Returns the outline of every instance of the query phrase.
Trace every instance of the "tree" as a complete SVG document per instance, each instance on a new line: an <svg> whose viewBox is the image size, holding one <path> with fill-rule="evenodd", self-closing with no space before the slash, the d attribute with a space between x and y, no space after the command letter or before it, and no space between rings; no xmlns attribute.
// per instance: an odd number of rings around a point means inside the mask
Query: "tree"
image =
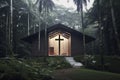
<svg viewBox="0 0 120 80"><path fill-rule="evenodd" d="M101 23L102 27L103 31L102 29L103 40L102 44L104 44L103 47L104 47L104 51L102 52L105 52L106 55L119 55L120 50L119 47L119 38L120 40L119 35L120 37L119 29L120 31L119 24L120 26L119 21L120 21L119 18L120 18L119 16L120 12L119 8L120 6L119 2L120 2L119 0L114 1L112 0L111 1L109 0L104 1L106 0L100 0L99 6L101 7L101 11L99 11L97 3L98 0L95 0L93 8L91 9L89 14L92 21L90 22L94 22L98 21L98 19L99 15L98 17L99 12L101 13L100 18L101 16ZM112 3L110 2L112 1Z"/></svg>
<svg viewBox="0 0 120 80"><path fill-rule="evenodd" d="M104 68L104 56L106 55L110 56L111 55L119 55L120 51L119 45L120 35L119 31L120 27L119 29L120 23L119 25L120 17L119 18L120 11L119 9L120 5L119 0L113 1L115 0L95 0L93 8L91 9L89 14L90 16L88 17L92 17L92 21L90 22L94 23L92 22L96 22L100 25L97 26L98 30L98 34L100 35L96 35L100 37L95 39L98 39L96 40L96 44L100 45L99 46L98 51L99 49L99 54L101 57L101 63L103 70Z"/></svg>
<svg viewBox="0 0 120 80"><path fill-rule="evenodd" d="M41 14L45 14L44 17L45 17L44 19L45 21L44 20L45 24L45 41L46 43L47 37L47 22L46 24L47 20L46 22L47 16L47 15L49 12L50 11L51 11L54 5L54 2L53 4L52 0L47 1L49 0L37 0L36 2L36 6L38 4L39 5L38 9L40 14L39 14L39 19L41 22L41 18L40 20L41 16L40 17ZM40 30L40 26L39 24L39 29L38 42L38 48L40 51L40 34L41 28ZM47 51L47 44L45 43L45 51ZM45 52L46 54L48 53L46 52Z"/></svg>
<svg viewBox="0 0 120 80"><path fill-rule="evenodd" d="M3 31L2 31L4 35L5 33L5 38L1 37L5 40L2 41L6 44L3 45L6 47L6 53L7 55L7 50L9 50L9 53L13 53L12 50L12 39L13 41L12 36L13 36L12 33L12 20L11 22L12 18L12 0L10 1L5 0L1 0L0 3L1 7L0 5L0 13L1 11L0 15L1 19L1 24L0 24ZM9 15L10 12L11 15ZM4 31L4 29L5 29L5 30ZM5 41L7 42L4 42ZM4 52L3 53L4 55Z"/></svg>
<svg viewBox="0 0 120 80"><path fill-rule="evenodd" d="M100 4L101 4L100 0L97 0L97 4L98 12L98 28L99 32L98 30L99 34L99 46L100 50L101 62L102 68L104 71L104 58L103 45L103 33L102 20L101 8Z"/></svg>
<svg viewBox="0 0 120 80"><path fill-rule="evenodd" d="M87 3L87 1L90 1L88 0L74 0L74 2L77 6L77 11L80 12L81 12L81 23L83 35L83 44L84 54L85 57L86 53L86 49L85 45L86 47L85 40L85 34L84 30L85 26L84 27L84 22L83 15L84 17L83 12L83 3L86 7ZM86 61L85 64L86 66Z"/></svg>
<svg viewBox="0 0 120 80"><path fill-rule="evenodd" d="M118 45L119 53L120 51L120 43L119 36L116 24L115 14L114 13L113 2L114 1L110 0L111 13L112 18L112 22L115 35L116 40Z"/></svg>
<svg viewBox="0 0 120 80"><path fill-rule="evenodd" d="M2 24L0 24L1 25L5 27L1 28L2 33L5 34L3 36L2 34L2 38L4 39L1 40L0 41L2 41L2 44L3 42L6 49L6 51L2 51L1 53L6 55L13 55L13 53L17 54L18 50L17 52L19 45L20 47L21 43L19 39L22 39L20 38L24 36L22 35L26 35L24 33L26 29L24 28L28 28L26 26L26 15L25 13L28 7L27 7L25 3L24 3L20 0L21 1L13 0L15 1L9 0L1 0L0 3L0 13L1 11L0 15L0 19L4 19L2 20L0 22L2 21ZM4 15L4 18L1 16ZM5 35L6 35L5 38L4 37L4 36ZM14 17L13 15L14 13ZM23 17L24 15L24 19Z"/></svg>

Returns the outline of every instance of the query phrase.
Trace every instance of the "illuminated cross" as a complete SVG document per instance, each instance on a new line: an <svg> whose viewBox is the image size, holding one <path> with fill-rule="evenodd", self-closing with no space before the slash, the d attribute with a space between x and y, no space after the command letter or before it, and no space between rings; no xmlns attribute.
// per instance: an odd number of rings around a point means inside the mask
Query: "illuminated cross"
<svg viewBox="0 0 120 80"><path fill-rule="evenodd" d="M59 38L54 40L58 41L59 47L59 56L60 54L60 41L61 41L65 40L60 38L60 34L59 33Z"/></svg>

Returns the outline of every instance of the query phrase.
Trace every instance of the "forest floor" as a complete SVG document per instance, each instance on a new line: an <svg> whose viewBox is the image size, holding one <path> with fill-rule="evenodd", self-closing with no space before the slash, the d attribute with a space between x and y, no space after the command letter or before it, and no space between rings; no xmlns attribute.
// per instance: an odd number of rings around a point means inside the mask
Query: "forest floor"
<svg viewBox="0 0 120 80"><path fill-rule="evenodd" d="M98 71L94 70L87 69L75 68L71 68L69 69L65 69L57 70L53 72L53 76L55 79L56 80L120 80L120 74L113 73L107 72Z"/></svg>

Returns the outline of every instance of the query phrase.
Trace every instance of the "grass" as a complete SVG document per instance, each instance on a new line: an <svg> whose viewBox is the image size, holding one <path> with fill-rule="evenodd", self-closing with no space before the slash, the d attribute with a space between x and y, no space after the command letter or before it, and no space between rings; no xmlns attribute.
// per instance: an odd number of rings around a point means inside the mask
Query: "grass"
<svg viewBox="0 0 120 80"><path fill-rule="evenodd" d="M55 80L120 80L120 74L105 72L92 70L86 69L62 69L64 70L59 70L54 72L53 74L55 78Z"/></svg>

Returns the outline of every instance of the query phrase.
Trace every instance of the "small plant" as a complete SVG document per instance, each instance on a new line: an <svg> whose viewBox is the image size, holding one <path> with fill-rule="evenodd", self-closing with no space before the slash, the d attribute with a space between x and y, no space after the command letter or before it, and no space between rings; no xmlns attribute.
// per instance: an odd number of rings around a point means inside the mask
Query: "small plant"
<svg viewBox="0 0 120 80"><path fill-rule="evenodd" d="M54 56L54 58L52 57L50 58L48 58L47 63L48 61L48 66L51 67L53 67L55 69L61 69L64 68L62 69L67 68L71 68L71 65L68 63L66 61L63 57L59 57L55 58Z"/></svg>
<svg viewBox="0 0 120 80"><path fill-rule="evenodd" d="M31 64L29 61L29 64L27 63L28 61L23 59L24 60L12 59L3 59L5 60L0 60L0 80L45 80L45 78L50 78L46 80L52 80L52 77L48 75L52 72L52 69L48 68L44 68L41 66L42 65L34 61L31 61Z"/></svg>

